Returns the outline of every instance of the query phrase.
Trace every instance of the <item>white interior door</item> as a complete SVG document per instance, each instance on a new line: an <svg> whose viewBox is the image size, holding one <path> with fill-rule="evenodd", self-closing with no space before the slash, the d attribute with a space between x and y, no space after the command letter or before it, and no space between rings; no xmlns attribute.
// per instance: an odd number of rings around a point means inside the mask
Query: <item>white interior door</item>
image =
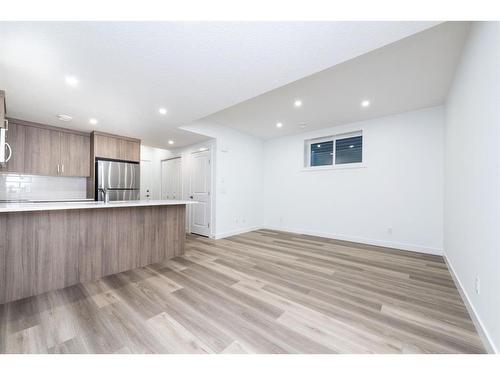
<svg viewBox="0 0 500 375"><path fill-rule="evenodd" d="M191 191L190 198L200 203L191 205L190 226L191 232L194 233L206 236L210 235L211 201L210 197L211 175L210 150L198 152L191 154L191 171L190 176L191 184Z"/></svg>
<svg viewBox="0 0 500 375"><path fill-rule="evenodd" d="M161 199L182 199L182 183L181 162L181 158L173 158L175 159L161 160Z"/></svg>
<svg viewBox="0 0 500 375"><path fill-rule="evenodd" d="M153 198L153 166L151 160L140 160L140 200L149 200Z"/></svg>

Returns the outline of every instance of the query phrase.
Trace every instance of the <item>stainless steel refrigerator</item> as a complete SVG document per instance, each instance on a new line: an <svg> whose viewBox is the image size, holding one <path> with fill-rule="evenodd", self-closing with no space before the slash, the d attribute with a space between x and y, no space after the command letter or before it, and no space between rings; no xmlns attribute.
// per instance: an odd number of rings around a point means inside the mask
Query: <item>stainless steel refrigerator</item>
<svg viewBox="0 0 500 375"><path fill-rule="evenodd" d="M108 159L101 159L97 158L95 168L95 196L97 201L104 201L104 194L102 190L106 189L110 201L133 200L138 200L140 197L140 164L137 162L131 162L115 161Z"/></svg>

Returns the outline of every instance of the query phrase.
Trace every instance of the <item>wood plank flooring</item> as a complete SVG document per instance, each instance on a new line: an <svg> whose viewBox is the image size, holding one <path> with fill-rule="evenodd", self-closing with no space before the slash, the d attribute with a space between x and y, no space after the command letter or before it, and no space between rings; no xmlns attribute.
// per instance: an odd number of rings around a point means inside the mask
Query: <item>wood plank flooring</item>
<svg viewBox="0 0 500 375"><path fill-rule="evenodd" d="M195 236L187 236L185 255L165 262L106 277L98 281L81 284L6 304L0 306L0 353L483 353L484 349L444 262L441 257L302 235L266 230L260 230L216 241Z"/></svg>

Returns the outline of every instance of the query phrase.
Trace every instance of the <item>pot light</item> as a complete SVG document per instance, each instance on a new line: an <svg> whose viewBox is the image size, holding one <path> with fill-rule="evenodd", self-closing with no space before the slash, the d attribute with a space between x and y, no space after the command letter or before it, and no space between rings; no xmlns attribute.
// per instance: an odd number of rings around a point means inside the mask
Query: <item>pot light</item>
<svg viewBox="0 0 500 375"><path fill-rule="evenodd" d="M302 129L306 128L308 126L305 124L301 124L298 126Z"/></svg>
<svg viewBox="0 0 500 375"><path fill-rule="evenodd" d="M369 107L370 105L370 101L368 100L364 100L361 102L361 106L364 107Z"/></svg>
<svg viewBox="0 0 500 375"><path fill-rule="evenodd" d="M60 121L63 121L67 122L72 120L72 117L68 115L62 114L58 114L57 117Z"/></svg>
<svg viewBox="0 0 500 375"><path fill-rule="evenodd" d="M354 148L354 145L350 145L349 148Z"/></svg>
<svg viewBox="0 0 500 375"><path fill-rule="evenodd" d="M284 125L280 122L279 122L275 124L277 125L275 126L278 128L280 128Z"/></svg>
<svg viewBox="0 0 500 375"><path fill-rule="evenodd" d="M302 101L300 99L296 99L294 102L294 106L297 107L301 107L302 105Z"/></svg>
<svg viewBox="0 0 500 375"><path fill-rule="evenodd" d="M167 113L167 109L165 108L159 108L158 112L162 115L166 115Z"/></svg>
<svg viewBox="0 0 500 375"><path fill-rule="evenodd" d="M174 141L173 140L169 140L168 143L169 145L173 145L174 143Z"/></svg>
<svg viewBox="0 0 500 375"><path fill-rule="evenodd" d="M74 76L66 76L65 79L66 84L73 87L77 86L79 82L77 78Z"/></svg>
<svg viewBox="0 0 500 375"><path fill-rule="evenodd" d="M96 125L98 122L98 120L94 118L90 118L92 119L89 119L89 123L93 125Z"/></svg>

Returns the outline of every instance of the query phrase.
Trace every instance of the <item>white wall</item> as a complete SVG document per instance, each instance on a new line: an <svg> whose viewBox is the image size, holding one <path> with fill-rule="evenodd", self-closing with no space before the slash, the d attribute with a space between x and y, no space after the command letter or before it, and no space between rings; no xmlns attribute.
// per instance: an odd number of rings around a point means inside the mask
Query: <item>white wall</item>
<svg viewBox="0 0 500 375"><path fill-rule="evenodd" d="M500 184L500 22L480 22L473 25L446 104L446 149L445 164L444 247L447 260L459 281L482 327L483 333L487 335L492 349L498 351L500 344ZM476 294L475 289L476 274L480 277L480 294Z"/></svg>
<svg viewBox="0 0 500 375"><path fill-rule="evenodd" d="M161 160L163 160L174 156L174 152L164 149L141 145L141 167L144 163L144 161L150 161L152 164L152 176L151 199L155 200L160 199L161 195ZM141 196L143 195L143 191L146 187L141 179Z"/></svg>
<svg viewBox="0 0 500 375"><path fill-rule="evenodd" d="M264 214L266 227L295 232L304 233L413 250L441 254L443 244L443 182L444 108L440 106L411 112L271 140L265 143ZM363 131L364 148L363 153L365 168L312 171L304 171L304 140L359 130ZM387 231L392 227L392 235Z"/></svg>
<svg viewBox="0 0 500 375"><path fill-rule="evenodd" d="M184 129L215 138L215 187L216 191L215 224L215 237L220 238L262 227L263 219L262 214L263 196L263 168L264 162L263 157L264 149L262 140L229 128L210 123L200 121L183 127Z"/></svg>

